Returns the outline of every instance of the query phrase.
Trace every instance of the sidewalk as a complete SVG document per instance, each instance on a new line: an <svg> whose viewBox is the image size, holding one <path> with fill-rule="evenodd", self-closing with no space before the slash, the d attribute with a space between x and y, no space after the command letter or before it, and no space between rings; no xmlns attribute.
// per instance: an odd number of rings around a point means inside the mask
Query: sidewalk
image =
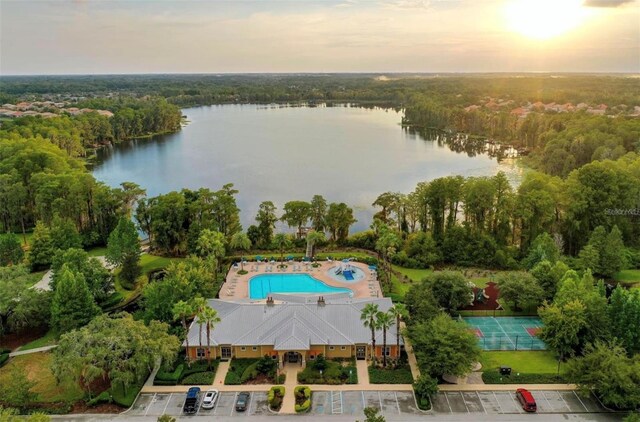
<svg viewBox="0 0 640 422"><path fill-rule="evenodd" d="M9 352L9 357L13 357L17 356L30 354L34 353L45 352L57 347L57 345L49 345L51 346L46 346L22 351L18 351L10 353Z"/></svg>
<svg viewBox="0 0 640 422"><path fill-rule="evenodd" d="M306 386L310 387L312 391L408 391L412 391L412 384L371 384L368 386L363 386L359 384L343 385L329 385L325 384L317 385L311 384ZM210 385L177 385L175 386L144 386L141 391L143 393L186 393L189 388L195 386L205 390L213 387ZM220 391L231 391L266 392L274 385L270 384L263 384L259 385L214 385ZM288 382L285 383L286 389L285 395L288 396L291 390L291 395L293 395L293 389L298 385L296 381L291 387ZM289 379L289 374L286 378Z"/></svg>
<svg viewBox="0 0 640 422"><path fill-rule="evenodd" d="M283 371L286 375L285 386L285 395L279 414L295 414L295 403L294 388L298 385L297 378L297 374L300 368L297 364L293 364L289 363L291 364L286 364Z"/></svg>
<svg viewBox="0 0 640 422"><path fill-rule="evenodd" d="M416 380L420 377L420 371L417 362L416 358L411 345L408 339L408 336L403 336L405 351L407 355L408 362L410 367L413 379ZM400 322L400 328L403 332L405 330L406 326L404 322Z"/></svg>
<svg viewBox="0 0 640 422"><path fill-rule="evenodd" d="M550 390L567 391L576 390L577 386L574 384L444 384L439 386L439 391L514 391L518 388L524 388L531 391L540 390Z"/></svg>
<svg viewBox="0 0 640 422"><path fill-rule="evenodd" d="M357 373L358 379L358 386L363 387L362 389L365 389L370 386L369 376L368 369L368 364L369 364L367 360L356 360Z"/></svg>
<svg viewBox="0 0 640 422"><path fill-rule="evenodd" d="M221 361L219 364L213 381L213 385L218 389L222 386L224 386L224 381L228 372L230 365L230 360L225 361Z"/></svg>

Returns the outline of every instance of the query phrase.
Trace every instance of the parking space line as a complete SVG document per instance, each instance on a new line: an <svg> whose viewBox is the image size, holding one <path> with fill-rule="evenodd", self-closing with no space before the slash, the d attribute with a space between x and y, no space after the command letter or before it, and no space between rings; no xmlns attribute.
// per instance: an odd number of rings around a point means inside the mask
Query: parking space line
<svg viewBox="0 0 640 422"><path fill-rule="evenodd" d="M340 392L340 398L341 414L345 413L344 412L343 397L343 392Z"/></svg>
<svg viewBox="0 0 640 422"><path fill-rule="evenodd" d="M476 394L478 398L482 408L485 414L487 414L486 408L485 408L479 395L479 393L480 392L476 391Z"/></svg>
<svg viewBox="0 0 640 422"><path fill-rule="evenodd" d="M550 403L548 399L544 393L544 392L543 390L542 395L549 406L549 408L550 408L552 412L554 408L553 407Z"/></svg>
<svg viewBox="0 0 640 422"><path fill-rule="evenodd" d="M163 413L161 414L166 414L166 410L168 406L168 404L169 404L172 397L173 392L172 394L171 392L168 398L167 402L163 410Z"/></svg>
<svg viewBox="0 0 640 422"><path fill-rule="evenodd" d="M234 396L234 399L232 403L230 416L232 416L234 412L235 405L237 398L237 397L239 393L237 391Z"/></svg>
<svg viewBox="0 0 640 422"><path fill-rule="evenodd" d="M443 393L446 399L450 412L451 413L453 413L452 409L449 402L446 392L444 393Z"/></svg>
<svg viewBox="0 0 640 422"><path fill-rule="evenodd" d="M379 401L380 410L382 413L383 408L382 404L381 395L380 391L378 391Z"/></svg>
<svg viewBox="0 0 640 422"><path fill-rule="evenodd" d="M521 408L522 405L516 400L515 394L509 393L509 395L512 399L516 405L516 409L518 410L518 413L524 413L522 409Z"/></svg>
<svg viewBox="0 0 640 422"><path fill-rule="evenodd" d="M394 391L394 394L396 402L398 412L399 416L401 413L399 404L397 394L398 393Z"/></svg>
<svg viewBox="0 0 640 422"><path fill-rule="evenodd" d="M492 392L492 393L494 396L494 398L500 409L500 413L503 414L504 414L504 412L499 401L496 396L495 392Z"/></svg>
<svg viewBox="0 0 640 422"><path fill-rule="evenodd" d="M144 416L147 416L148 412L156 397L157 392L156 394L155 392L149 404L148 405L146 410Z"/></svg>
<svg viewBox="0 0 640 422"><path fill-rule="evenodd" d="M366 407L366 403L364 394L364 390L361 391L362 395L362 406L363 408Z"/></svg>
<svg viewBox="0 0 640 422"><path fill-rule="evenodd" d="M462 392L460 392L460 393L463 403L464 404L468 414L469 413L470 413L468 406L467 407L466 402L465 400Z"/></svg>
<svg viewBox="0 0 640 422"><path fill-rule="evenodd" d="M581 404L585 409L585 411L589 412L589 411L581 399L575 391L573 391L573 393L578 399Z"/></svg>
<svg viewBox="0 0 640 422"><path fill-rule="evenodd" d="M561 399L568 411L569 412L571 412L571 408L558 391L555 391L558 396Z"/></svg>

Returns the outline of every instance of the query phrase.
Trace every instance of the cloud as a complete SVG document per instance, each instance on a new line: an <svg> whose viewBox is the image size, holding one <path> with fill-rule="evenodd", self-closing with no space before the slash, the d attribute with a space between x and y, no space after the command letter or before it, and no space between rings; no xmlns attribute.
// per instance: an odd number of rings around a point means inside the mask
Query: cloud
<svg viewBox="0 0 640 422"><path fill-rule="evenodd" d="M584 6L590 7L613 8L625 5L626 4L630 4L635 2L635 0L584 0Z"/></svg>

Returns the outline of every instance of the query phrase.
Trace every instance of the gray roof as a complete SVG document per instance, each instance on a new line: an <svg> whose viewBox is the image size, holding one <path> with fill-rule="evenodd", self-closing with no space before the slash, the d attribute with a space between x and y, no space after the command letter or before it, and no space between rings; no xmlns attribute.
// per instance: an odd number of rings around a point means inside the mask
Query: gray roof
<svg viewBox="0 0 640 422"><path fill-rule="evenodd" d="M324 305L319 305L316 298L311 304L307 297L303 298L289 296L290 301L268 305L264 303L233 302L216 299L207 300L208 305L217 310L221 321L210 331L211 345L255 346L262 345L271 345L276 350L307 350L312 345L341 345L371 344L371 330L364 326L360 318L362 308L369 303L377 304L380 311L386 312L392 305L392 301L388 298L353 299L346 297L326 295ZM189 345L199 345L199 326L197 318L191 325L189 331ZM394 323L387 331L387 344L395 344L397 328ZM376 343L381 345L383 336L382 330L376 330ZM202 345L206 344L206 326L202 326Z"/></svg>

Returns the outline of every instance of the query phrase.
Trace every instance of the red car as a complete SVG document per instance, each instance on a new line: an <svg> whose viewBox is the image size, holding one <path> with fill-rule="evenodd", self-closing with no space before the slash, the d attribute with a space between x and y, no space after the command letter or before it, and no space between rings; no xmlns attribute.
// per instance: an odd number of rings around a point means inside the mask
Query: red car
<svg viewBox="0 0 640 422"><path fill-rule="evenodd" d="M537 405L535 400L532 394L527 390L522 388L516 389L516 396L521 404L523 409L527 412L537 412Z"/></svg>

